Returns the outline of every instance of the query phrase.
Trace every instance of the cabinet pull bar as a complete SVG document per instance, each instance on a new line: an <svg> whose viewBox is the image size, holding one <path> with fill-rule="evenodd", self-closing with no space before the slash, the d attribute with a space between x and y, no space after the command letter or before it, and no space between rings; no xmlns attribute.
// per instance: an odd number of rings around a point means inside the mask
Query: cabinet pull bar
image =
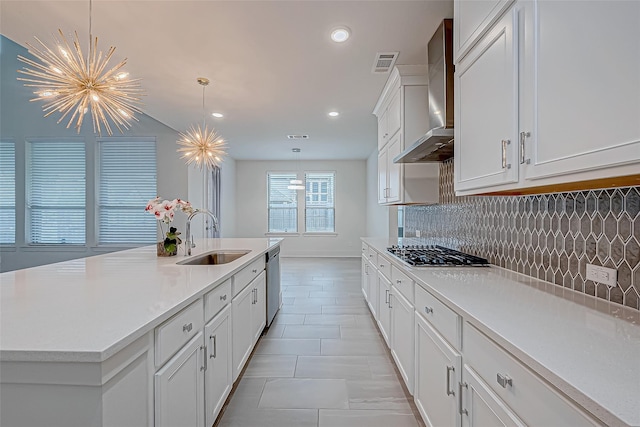
<svg viewBox="0 0 640 427"><path fill-rule="evenodd" d="M191 323L183 325L183 332L187 332L187 333L191 331L193 327L192 324L193 323Z"/></svg>
<svg viewBox="0 0 640 427"><path fill-rule="evenodd" d="M391 310L393 307L391 304L391 299L392 295L389 291L389 295L388 300L389 298L388 304L388 306Z"/></svg>
<svg viewBox="0 0 640 427"><path fill-rule="evenodd" d="M499 373L497 375L497 382L504 388L508 386L513 386L513 384L512 377L511 379L508 375L504 375Z"/></svg>
<svg viewBox="0 0 640 427"><path fill-rule="evenodd" d="M432 314L433 312L433 308L431 307L425 306L425 313L428 314Z"/></svg>
<svg viewBox="0 0 640 427"><path fill-rule="evenodd" d="M226 293L225 295L220 296L220 300L222 301L226 301L227 297Z"/></svg>
<svg viewBox="0 0 640 427"><path fill-rule="evenodd" d="M525 139L531 136L530 132L521 132L520 135L520 164L524 164L526 162L525 159Z"/></svg>
<svg viewBox="0 0 640 427"><path fill-rule="evenodd" d="M462 389L463 387L468 388L468 384L460 382L459 385L459 411L461 415L467 415L468 417L468 412L467 410L463 408Z"/></svg>
<svg viewBox="0 0 640 427"><path fill-rule="evenodd" d="M389 295L389 290L385 290L385 303L387 303L388 305L389 301L388 297Z"/></svg>
<svg viewBox="0 0 640 427"><path fill-rule="evenodd" d="M200 346L200 350L204 351L203 352L203 366L200 367L200 371L206 371L207 369L208 362L207 361L208 358L206 357L207 353L207 349L206 345L202 345L204 346Z"/></svg>
<svg viewBox="0 0 640 427"><path fill-rule="evenodd" d="M510 145L510 140L503 140L501 141L502 145L502 168L505 169L510 169L512 165L507 163L507 145Z"/></svg>
<svg viewBox="0 0 640 427"><path fill-rule="evenodd" d="M212 339L213 343L212 347L213 351L211 355L209 355L209 358L216 358L217 356L217 342L216 335L210 335L209 340L211 341Z"/></svg>
<svg viewBox="0 0 640 427"><path fill-rule="evenodd" d="M447 396L451 396L451 395L455 396L455 391L451 389L451 373L455 371L454 366L446 366L446 388Z"/></svg>

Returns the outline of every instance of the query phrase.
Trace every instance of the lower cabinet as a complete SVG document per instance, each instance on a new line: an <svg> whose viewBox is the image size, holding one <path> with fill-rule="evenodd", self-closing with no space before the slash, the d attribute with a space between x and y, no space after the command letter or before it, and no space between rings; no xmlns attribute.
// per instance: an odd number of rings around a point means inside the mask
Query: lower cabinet
<svg viewBox="0 0 640 427"><path fill-rule="evenodd" d="M253 287L253 302L251 308L252 342L251 343L251 348L260 337L266 325L266 274L264 271L256 277L250 285Z"/></svg>
<svg viewBox="0 0 640 427"><path fill-rule="evenodd" d="M204 377L202 372L205 368L204 363L205 358L203 340L203 333L199 332L172 358L155 374L154 382L155 394L155 427L161 427L178 426L203 427L205 411L203 407L204 399Z"/></svg>
<svg viewBox="0 0 640 427"><path fill-rule="evenodd" d="M233 382L231 352L232 337L231 320L230 316L231 310L230 306L227 306L205 326L205 340L207 344L207 352L206 356L207 360L205 374L205 419L207 427L212 426L232 388Z"/></svg>
<svg viewBox="0 0 640 427"><path fill-rule="evenodd" d="M361 287L362 293L364 297L367 302L369 301L370 286L369 285L369 278L370 276L369 265L367 257L364 256L361 258L362 268Z"/></svg>
<svg viewBox="0 0 640 427"><path fill-rule="evenodd" d="M232 299L232 318L233 336L232 349L233 381L235 382L239 375L252 350L253 338L252 315L252 308L255 294L253 286L250 284Z"/></svg>
<svg viewBox="0 0 640 427"><path fill-rule="evenodd" d="M389 298L390 302L391 317L390 336L391 343L390 347L392 356L406 385L409 392L413 395L414 386L414 307L402 294L395 286L392 286Z"/></svg>
<svg viewBox="0 0 640 427"><path fill-rule="evenodd" d="M391 317L390 299L391 285L390 281L380 272L378 272L378 278L377 282L378 288L378 296L379 298L377 323L380 331L388 347L391 344L390 339Z"/></svg>
<svg viewBox="0 0 640 427"><path fill-rule="evenodd" d="M428 427L453 426L460 426L460 414L458 410L457 401L459 392L458 387L461 371L461 355L441 337L429 323L420 315L416 311L415 318L415 378L414 399L419 412ZM478 423L477 426L487 426L500 425L494 423Z"/></svg>

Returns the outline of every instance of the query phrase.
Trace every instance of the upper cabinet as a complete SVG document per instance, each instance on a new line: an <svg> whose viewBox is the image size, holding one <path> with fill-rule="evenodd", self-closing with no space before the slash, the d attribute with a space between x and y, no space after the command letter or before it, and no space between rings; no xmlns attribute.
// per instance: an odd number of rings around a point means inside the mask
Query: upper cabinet
<svg viewBox="0 0 640 427"><path fill-rule="evenodd" d="M528 188L637 175L640 161L640 39L640 2L611 1L568 2L523 0L517 2L497 19L487 28L477 32L477 40L463 19L454 34L472 34L467 50L460 42L456 76L455 190L460 195L519 190ZM461 16L480 7L467 4L480 2L456 1L456 13Z"/></svg>
<svg viewBox="0 0 640 427"><path fill-rule="evenodd" d="M393 69L376 105L373 112L378 117L378 188L379 203L388 205L416 203L427 204L438 203L438 181L439 173L437 164L400 164L393 161L402 151L429 130L427 82L427 68L423 65L399 65Z"/></svg>

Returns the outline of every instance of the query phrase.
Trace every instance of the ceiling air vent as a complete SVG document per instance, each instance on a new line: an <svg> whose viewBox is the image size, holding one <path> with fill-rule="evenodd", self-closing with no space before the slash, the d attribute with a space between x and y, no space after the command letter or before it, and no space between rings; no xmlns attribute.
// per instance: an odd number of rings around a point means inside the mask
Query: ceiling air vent
<svg viewBox="0 0 640 427"><path fill-rule="evenodd" d="M293 135L287 135L287 138L293 140L304 140L309 139L309 135L295 134L291 134Z"/></svg>
<svg viewBox="0 0 640 427"><path fill-rule="evenodd" d="M372 73L388 73L393 67L399 55L399 52L377 52L372 69Z"/></svg>

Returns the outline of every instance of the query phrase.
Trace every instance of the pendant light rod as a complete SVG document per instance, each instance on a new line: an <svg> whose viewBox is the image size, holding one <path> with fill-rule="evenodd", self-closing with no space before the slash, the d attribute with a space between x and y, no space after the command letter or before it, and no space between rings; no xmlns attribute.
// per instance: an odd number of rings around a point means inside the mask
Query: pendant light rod
<svg viewBox="0 0 640 427"><path fill-rule="evenodd" d="M202 117L203 125L203 129L205 125L205 116L206 118L205 111L205 92L206 86L210 83L209 79L208 79L204 77L198 77L197 80L198 84L202 85L203 89L202 96L202 107L203 119Z"/></svg>

